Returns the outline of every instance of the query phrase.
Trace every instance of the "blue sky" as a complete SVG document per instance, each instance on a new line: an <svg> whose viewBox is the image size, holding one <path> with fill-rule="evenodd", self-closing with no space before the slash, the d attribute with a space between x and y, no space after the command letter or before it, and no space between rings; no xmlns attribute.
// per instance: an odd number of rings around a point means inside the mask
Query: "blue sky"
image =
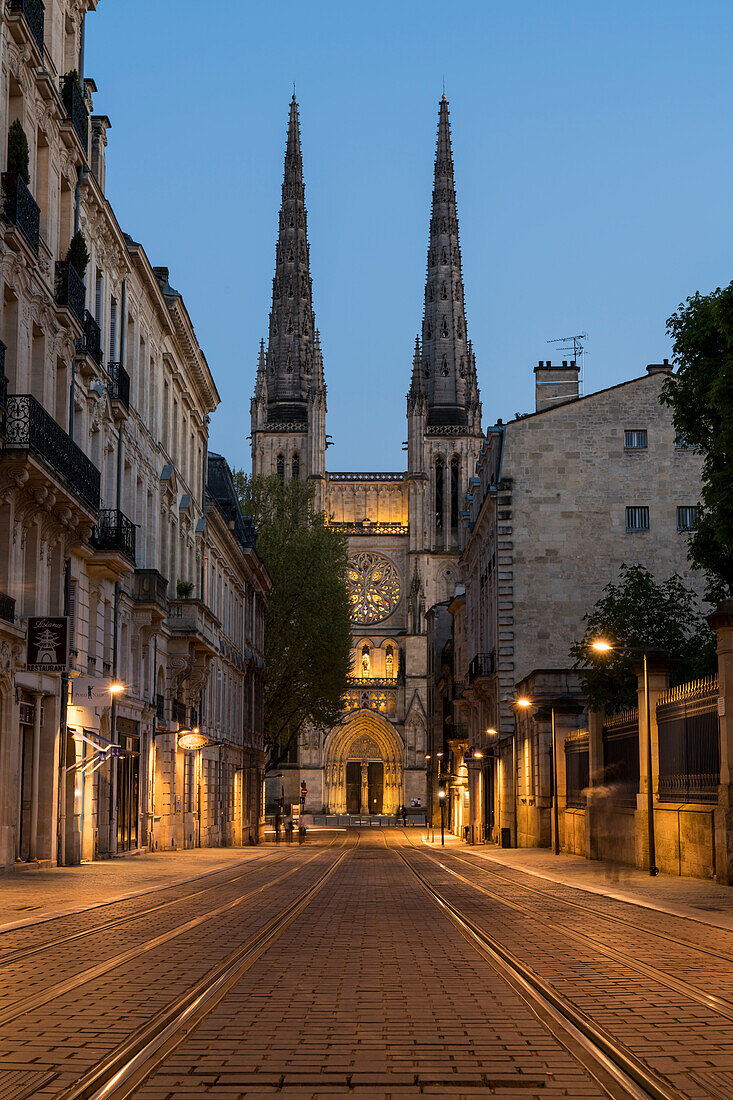
<svg viewBox="0 0 733 1100"><path fill-rule="evenodd" d="M472 0L375 0L363 5L326 0L256 4L233 0L103 0L87 21L86 73L99 84L94 111L109 114L108 193L122 226L144 245L152 263L170 266L172 284L183 293L223 400L212 420L211 445L237 466L249 467L249 406L259 341L267 332L288 105L294 79L300 105L315 311L322 338L328 394L329 470L391 470L404 466L405 406L414 340L421 319L437 108L444 77L450 102L469 333L476 351L485 425L533 407L533 368L539 359L562 358L547 340L587 329L586 391L630 378L671 353L664 322L684 296L727 284L733 277L731 171L733 164L733 11L723 2L602 3Z"/></svg>

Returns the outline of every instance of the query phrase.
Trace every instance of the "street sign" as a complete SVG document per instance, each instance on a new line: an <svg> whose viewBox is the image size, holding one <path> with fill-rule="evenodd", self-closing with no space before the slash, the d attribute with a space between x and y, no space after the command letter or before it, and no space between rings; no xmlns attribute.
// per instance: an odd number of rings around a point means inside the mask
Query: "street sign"
<svg viewBox="0 0 733 1100"><path fill-rule="evenodd" d="M29 617L28 622L26 667L27 671L52 673L65 672L68 666L68 619L65 615L57 617Z"/></svg>

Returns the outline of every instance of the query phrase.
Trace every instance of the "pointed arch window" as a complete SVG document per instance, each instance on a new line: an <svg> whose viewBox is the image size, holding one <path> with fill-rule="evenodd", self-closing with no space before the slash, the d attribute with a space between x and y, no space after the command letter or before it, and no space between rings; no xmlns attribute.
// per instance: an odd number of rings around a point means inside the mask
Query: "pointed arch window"
<svg viewBox="0 0 733 1100"><path fill-rule="evenodd" d="M283 453L278 453L276 461L276 468L277 476L280 478L281 482L284 482L285 470L285 459Z"/></svg>
<svg viewBox="0 0 733 1100"><path fill-rule="evenodd" d="M426 330L426 339L431 340L432 338L432 329L430 323L431 322L428 322Z"/></svg>
<svg viewBox="0 0 733 1100"><path fill-rule="evenodd" d="M388 645L386 649L385 662L385 673L387 679L392 679L394 676L394 648L392 645Z"/></svg>
<svg viewBox="0 0 733 1100"><path fill-rule="evenodd" d="M449 369L448 364L447 357L445 354L443 357L442 364L441 373L443 377L447 377L449 373Z"/></svg>
<svg viewBox="0 0 733 1100"><path fill-rule="evenodd" d="M436 531L442 531L443 527L444 482L444 473L445 475L444 461L442 457L437 457L435 464L435 476L434 495L435 507L434 522Z"/></svg>
<svg viewBox="0 0 733 1100"><path fill-rule="evenodd" d="M444 281L441 285L441 296L442 300L447 300L448 297L446 284Z"/></svg>
<svg viewBox="0 0 733 1100"><path fill-rule="evenodd" d="M299 480L300 474L300 457L298 453L294 453L292 457L291 462L291 475L293 480Z"/></svg>
<svg viewBox="0 0 733 1100"><path fill-rule="evenodd" d="M460 318L460 316L457 321L457 336L461 339L463 334L462 331L462 322Z"/></svg>
<svg viewBox="0 0 733 1100"><path fill-rule="evenodd" d="M459 506L460 494L460 461L457 455L451 459L450 470L450 484L451 498L450 505L451 529L455 531L458 527Z"/></svg>
<svg viewBox="0 0 733 1100"><path fill-rule="evenodd" d="M360 665L362 677L369 675L371 667L370 660L370 648L368 644L364 644L362 648Z"/></svg>
<svg viewBox="0 0 733 1100"><path fill-rule="evenodd" d="M432 284L429 284L428 289L428 300L431 304L434 300L434 293L433 289Z"/></svg>
<svg viewBox="0 0 733 1100"><path fill-rule="evenodd" d="M286 365L286 369L288 373L292 373L293 369L291 353L289 351L288 353Z"/></svg>
<svg viewBox="0 0 733 1100"><path fill-rule="evenodd" d="M292 334L293 330L293 323L292 314L289 312L286 331L288 334Z"/></svg>
<svg viewBox="0 0 733 1100"><path fill-rule="evenodd" d="M424 375L427 379L430 375L430 366L428 361L426 360L424 363Z"/></svg>
<svg viewBox="0 0 733 1100"><path fill-rule="evenodd" d="M447 257L446 250L444 247L442 250L441 264L447 264L448 262Z"/></svg>
<svg viewBox="0 0 733 1100"><path fill-rule="evenodd" d="M448 318L444 317L442 323L441 334L441 338L448 338L448 326L447 319Z"/></svg>

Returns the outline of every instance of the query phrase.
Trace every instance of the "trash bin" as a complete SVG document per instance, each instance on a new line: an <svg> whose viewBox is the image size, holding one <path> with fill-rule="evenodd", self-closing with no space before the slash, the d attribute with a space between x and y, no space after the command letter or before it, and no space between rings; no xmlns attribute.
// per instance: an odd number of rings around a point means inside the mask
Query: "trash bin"
<svg viewBox="0 0 733 1100"><path fill-rule="evenodd" d="M501 829L500 839L501 841L501 848L511 848L511 828L505 827Z"/></svg>

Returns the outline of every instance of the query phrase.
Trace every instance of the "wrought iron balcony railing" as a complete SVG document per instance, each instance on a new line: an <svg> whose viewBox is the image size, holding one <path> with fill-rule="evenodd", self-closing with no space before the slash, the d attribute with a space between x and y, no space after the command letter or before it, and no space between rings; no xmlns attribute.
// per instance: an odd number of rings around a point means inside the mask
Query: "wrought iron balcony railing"
<svg viewBox="0 0 733 1100"><path fill-rule="evenodd" d="M120 402L126 410L129 410L130 396L130 376L120 362L108 362L108 370L111 380L109 388L109 392L111 400Z"/></svg>
<svg viewBox="0 0 733 1100"><path fill-rule="evenodd" d="M129 579L130 591L133 600L140 603L156 604L167 612L168 604L167 597L168 581L160 572L154 569L136 569L134 575Z"/></svg>
<svg viewBox="0 0 733 1100"><path fill-rule="evenodd" d="M135 526L124 513L115 509L104 509L100 511L98 521L90 537L90 543L94 549L100 552L117 552L127 558L134 566L136 551L136 531Z"/></svg>
<svg viewBox="0 0 733 1100"><path fill-rule="evenodd" d="M22 14L42 56L44 47L44 5L41 0L9 0L10 13Z"/></svg>
<svg viewBox="0 0 733 1100"><path fill-rule="evenodd" d="M18 228L23 234L36 255L38 255L40 238L40 210L22 176L3 172L2 177L3 205L3 216L5 220Z"/></svg>
<svg viewBox="0 0 733 1100"><path fill-rule="evenodd" d="M6 415L6 448L26 448L48 465L53 473L61 477L72 491L93 511L99 511L100 491L100 471L32 395L10 395L7 400Z"/></svg>
<svg viewBox="0 0 733 1100"><path fill-rule="evenodd" d="M0 619L13 624L15 620L15 600L4 593L0 593Z"/></svg>
<svg viewBox="0 0 733 1100"><path fill-rule="evenodd" d="M84 334L77 343L77 352L89 355L96 364L101 367L103 362L103 355L101 343L101 329L92 314L87 310L84 311Z"/></svg>
<svg viewBox="0 0 733 1100"><path fill-rule="evenodd" d="M86 293L83 280L73 265L68 260L56 262L56 274L55 297L57 305L70 309L80 323L84 325L85 317L85 299Z"/></svg>
<svg viewBox="0 0 733 1100"><path fill-rule="evenodd" d="M468 682L472 683L478 678L491 676L494 671L494 655L492 651L491 653L484 653L475 655L469 665L468 674Z"/></svg>
<svg viewBox="0 0 733 1100"><path fill-rule="evenodd" d="M182 725L186 725L187 713L187 709L184 703L179 700L175 699L172 702L172 720Z"/></svg>
<svg viewBox="0 0 733 1100"><path fill-rule="evenodd" d="M61 93L62 101L66 110L66 118L71 122L84 149L87 150L88 130L88 114L82 90L77 79L68 73L62 80Z"/></svg>

